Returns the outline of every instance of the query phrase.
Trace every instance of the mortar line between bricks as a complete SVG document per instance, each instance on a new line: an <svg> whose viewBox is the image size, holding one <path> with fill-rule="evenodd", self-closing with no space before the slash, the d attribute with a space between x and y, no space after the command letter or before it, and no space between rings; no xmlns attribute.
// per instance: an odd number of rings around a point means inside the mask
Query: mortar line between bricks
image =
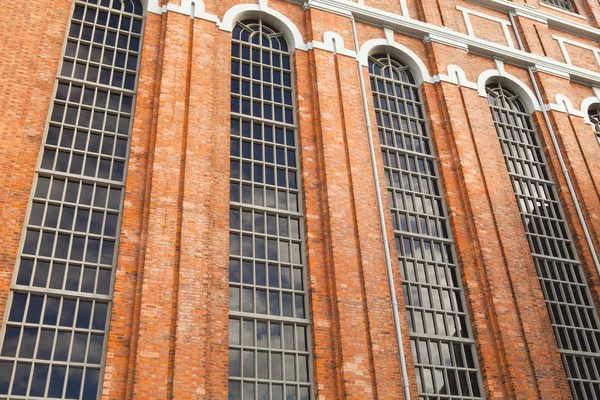
<svg viewBox="0 0 600 400"><path fill-rule="evenodd" d="M335 69L337 92L339 100L339 106L341 117L341 121L342 135L344 147L344 156L346 163L346 171L349 183L350 206L352 211L352 228L354 232L353 238L356 246L361 291L362 303L366 328L365 334L368 346L369 368L369 372L371 376L371 383L373 390L373 398L378 400L377 381L374 363L373 347L371 335L371 328L365 283L364 265L361 247L360 233L358 227L358 223L353 176L350 157L348 136L342 89L342 84L340 76L340 69L338 55L334 53L333 57Z"/></svg>
<svg viewBox="0 0 600 400"><path fill-rule="evenodd" d="M139 336L141 317L141 305L143 293L143 283L145 264L145 260L148 236L148 230L150 207L150 201L152 194L152 184L154 172L154 158L158 125L158 117L160 106L159 102L162 83L162 75L164 63L164 55L166 31L168 16L161 17L161 27L159 47L157 51L157 55L158 63L155 78L154 92L152 97L153 101L152 110L152 124L150 128L150 138L147 151L148 155L143 207L141 219L141 238L139 248L138 266L136 276L136 283L134 298L134 303L132 314L133 327L131 333L131 344L129 354L125 394L125 400L133 399L134 394Z"/></svg>
<svg viewBox="0 0 600 400"><path fill-rule="evenodd" d="M322 123L321 118L321 107L317 81L316 61L315 52L309 52L309 59L312 58L309 68L313 90L312 97L313 117L315 121L315 133L314 137L316 148L316 155L318 159L318 164L319 192L320 202L319 206L323 217L321 226L324 246L323 252L326 277L326 290L332 318L331 331L335 361L334 371L338 374L334 379L337 398L346 398L345 382L343 364L344 359L341 345L340 316L336 283L336 274L333 265L333 254L331 232L331 216L327 182L325 175L325 161ZM318 391L319 384L315 373L315 390ZM306 161L302 156L301 163ZM308 218L309 212L305 211ZM305 224L309 221L307 217Z"/></svg>
<svg viewBox="0 0 600 400"><path fill-rule="evenodd" d="M180 154L181 154L179 174L179 186L177 216L176 239L175 247L176 251L176 258L174 263L173 278L171 322L169 344L169 354L167 389L167 399L174 399L174 375L177 344L177 331L179 296L179 290L181 259L182 251L182 232L186 169L188 133L189 125L190 91L193 57L194 25L195 18L190 18L189 23L189 37L187 51L187 56L184 113L182 137Z"/></svg>

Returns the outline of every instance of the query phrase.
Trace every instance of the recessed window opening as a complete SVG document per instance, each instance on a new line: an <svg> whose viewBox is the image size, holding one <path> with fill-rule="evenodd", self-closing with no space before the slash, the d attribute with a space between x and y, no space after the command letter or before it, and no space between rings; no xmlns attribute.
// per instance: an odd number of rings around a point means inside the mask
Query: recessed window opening
<svg viewBox="0 0 600 400"><path fill-rule="evenodd" d="M593 125L594 131L599 144L600 144L600 105L595 105L595 106L589 109L589 118L591 122Z"/></svg>
<svg viewBox="0 0 600 400"><path fill-rule="evenodd" d="M100 396L124 194L124 190L144 18L140 0L75 0L56 84L46 133L25 223L24 232L0 338L0 398L96 399Z"/></svg>
<svg viewBox="0 0 600 400"><path fill-rule="evenodd" d="M415 365L420 400L457 399L482 399L483 395L476 351L466 306L456 254L448 220L432 142L428 131L424 107L419 89L409 68L386 54L377 54L369 58L369 71L388 192L390 206L410 332L411 344Z"/></svg>
<svg viewBox="0 0 600 400"><path fill-rule="evenodd" d="M572 0L543 0L542 3L545 4L570 12L577 12L577 11L574 4L573 4Z"/></svg>
<svg viewBox="0 0 600 400"><path fill-rule="evenodd" d="M557 191L530 115L526 112L520 97L500 83L487 85L488 98L496 129L517 201L541 287L574 399L597 399L600 392L600 333L598 317L583 269L566 222Z"/></svg>
<svg viewBox="0 0 600 400"><path fill-rule="evenodd" d="M302 198L300 183L298 141L291 53L283 34L261 20L237 22L232 35L232 46L230 166L229 353L229 400L267 399L272 400L307 400L312 399L311 346L304 245Z"/></svg>

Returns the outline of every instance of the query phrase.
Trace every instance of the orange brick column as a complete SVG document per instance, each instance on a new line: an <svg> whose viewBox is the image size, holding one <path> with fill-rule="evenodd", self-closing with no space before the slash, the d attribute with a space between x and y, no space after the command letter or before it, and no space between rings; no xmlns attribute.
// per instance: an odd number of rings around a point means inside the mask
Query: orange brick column
<svg viewBox="0 0 600 400"><path fill-rule="evenodd" d="M182 211L181 244L173 396L180 399L227 399L228 361L228 317L229 299L228 295L229 163L229 126L231 37L229 32L219 31L214 23L200 20L193 20L190 34L193 38L191 73L188 102L187 139Z"/></svg>
<svg viewBox="0 0 600 400"><path fill-rule="evenodd" d="M430 131L436 151L444 195L448 210L448 214L454 238L472 327L474 335L485 392L489 398L502 399L508 398L513 389L510 383L505 358L502 352L502 340L498 334L498 320L494 307L494 300L491 295L487 274L483 269L484 262L490 260L491 254L484 255L476 224L470 209L472 204L467 191L465 166L470 169L477 165L473 157L463 161L458 156L458 145L465 146L470 135L470 122L464 112L455 110L463 105L462 89L443 83L438 85L423 84L422 91L430 124ZM489 242L485 240L484 247Z"/></svg>
<svg viewBox="0 0 600 400"><path fill-rule="evenodd" d="M103 385L103 398L122 399L129 398L128 381L134 377L133 370L137 340L137 331L139 319L141 287L143 272L148 210L152 176L153 152L156 129L156 116L158 93L160 88L161 60L161 41L163 37L163 17L153 14L147 14L143 42L142 57L138 82L135 113L132 132L122 221L111 317Z"/></svg>
<svg viewBox="0 0 600 400"><path fill-rule="evenodd" d="M344 390L343 385L340 340L338 327L339 316L334 281L334 273L331 262L331 238L329 228L329 210L327 206L327 189L324 183L323 154L322 154L317 112L319 108L318 97L315 92L315 72L313 66L314 52L304 52L296 51L294 58L294 68L296 75L296 101L298 113L300 164L304 201L307 271L312 329L313 370L315 382L315 393L318 398L335 399L343 396Z"/></svg>
<svg viewBox="0 0 600 400"><path fill-rule="evenodd" d="M162 17L167 19L164 43L161 87L157 107L157 123L150 199L142 286L141 309L139 319L138 340L135 363L134 398L167 398L171 390L174 343L174 328L179 276L179 264L181 191L182 167L185 141L187 113L186 104L189 63L188 55L190 18L176 13L169 13Z"/></svg>
<svg viewBox="0 0 600 400"><path fill-rule="evenodd" d="M338 299L337 306L339 314L339 328L344 389L345 397L355 399L367 399L376 398L374 375L370 362L372 358L368 334L369 319L366 314L364 292L362 282L362 268L358 245L352 202L351 184L349 176L344 139L343 115L341 115L339 93L334 80L330 79L333 71L337 70L331 53L314 50L315 90L320 107L327 107L318 110L320 133L320 148L323 153L324 184L327 191L327 203L331 241L331 260L334 277L335 292Z"/></svg>

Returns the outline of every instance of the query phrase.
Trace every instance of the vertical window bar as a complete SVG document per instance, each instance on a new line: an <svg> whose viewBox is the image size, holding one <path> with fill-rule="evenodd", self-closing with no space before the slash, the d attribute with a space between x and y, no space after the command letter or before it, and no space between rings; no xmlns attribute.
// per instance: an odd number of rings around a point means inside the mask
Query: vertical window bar
<svg viewBox="0 0 600 400"><path fill-rule="evenodd" d="M97 399L101 389L124 194L124 190L144 20L142 4L139 0L75 0L67 32L48 123L25 223L19 254L0 338L0 398Z"/></svg>
<svg viewBox="0 0 600 400"><path fill-rule="evenodd" d="M378 54L369 58L369 71L388 192L404 294L420 399L431 400L443 398L466 399L480 399L484 397L473 338L465 302L457 259L448 221L435 157L419 89L408 67L391 58L388 54Z"/></svg>
<svg viewBox="0 0 600 400"><path fill-rule="evenodd" d="M597 312L594 306L582 266L577 254L564 214L553 179L550 172L534 126L519 97L498 83L487 86L488 100L522 219L557 342L574 398L579 399L596 399L600 391L600 330Z"/></svg>
<svg viewBox="0 0 600 400"><path fill-rule="evenodd" d="M297 135L292 77L292 55L282 34L260 20L238 22L232 33L231 89L230 181L229 364L229 400L265 399L280 400L286 399L308 400L313 398L312 389L310 326L307 291Z"/></svg>

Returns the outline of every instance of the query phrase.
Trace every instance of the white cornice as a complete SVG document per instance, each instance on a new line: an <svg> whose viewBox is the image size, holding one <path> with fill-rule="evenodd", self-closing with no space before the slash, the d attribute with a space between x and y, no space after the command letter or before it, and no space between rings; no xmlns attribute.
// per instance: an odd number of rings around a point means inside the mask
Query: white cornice
<svg viewBox="0 0 600 400"><path fill-rule="evenodd" d="M600 29L594 28L582 23L577 22L548 13L532 6L520 4L504 0L468 0L470 2L507 13L512 12L516 15L547 24L550 27L554 28L580 36L595 40L600 42ZM581 16L577 15L576 16L581 18Z"/></svg>
<svg viewBox="0 0 600 400"><path fill-rule="evenodd" d="M524 67L532 67L536 70L596 88L600 87L600 73L571 65L552 59L540 56L457 32L448 28L434 25L346 0L285 0L291 3L298 4L305 9L313 8L348 17L386 29L386 39L380 39L389 42L390 32L396 31L406 35L418 38L426 42L433 42L455 47L461 50ZM600 30L545 13L537 9L503 0L468 0L474 3L541 21L559 29L600 41ZM322 42L316 41L304 43L293 23L267 7L268 0L258 0L258 5L246 4L242 6L272 14L295 33L291 37L296 39L295 48L299 50L320 49L351 57L358 57L354 49L345 49L342 37L334 31L325 32ZM182 5L158 7L158 0L149 0L148 12L160 14L170 11L208 20L225 30L226 17L221 21L215 16L204 11L204 3L200 0L182 0ZM452 83L476 90L481 88L477 83L468 81L459 66L448 66L446 75L429 76L425 64L424 81L433 83L441 81ZM557 96L556 103L543 106L550 109L585 117L583 104L579 111L567 104L561 96Z"/></svg>
<svg viewBox="0 0 600 400"><path fill-rule="evenodd" d="M500 58L509 63L525 67L534 66L537 70L589 85L598 86L600 82L600 73L593 71L569 65L559 61L494 43L460 33L447 28L434 25L370 7L347 1L333 0L307 0L303 2L309 7L326 10L333 8L347 12L358 20L380 26L384 26L392 28L407 35L464 49L470 52L493 58ZM516 6L516 4L501 0L476 0L490 3ZM596 31L600 34L599 30L586 27L591 31ZM518 6L522 8L530 8L525 6ZM544 15L550 19L546 13Z"/></svg>

